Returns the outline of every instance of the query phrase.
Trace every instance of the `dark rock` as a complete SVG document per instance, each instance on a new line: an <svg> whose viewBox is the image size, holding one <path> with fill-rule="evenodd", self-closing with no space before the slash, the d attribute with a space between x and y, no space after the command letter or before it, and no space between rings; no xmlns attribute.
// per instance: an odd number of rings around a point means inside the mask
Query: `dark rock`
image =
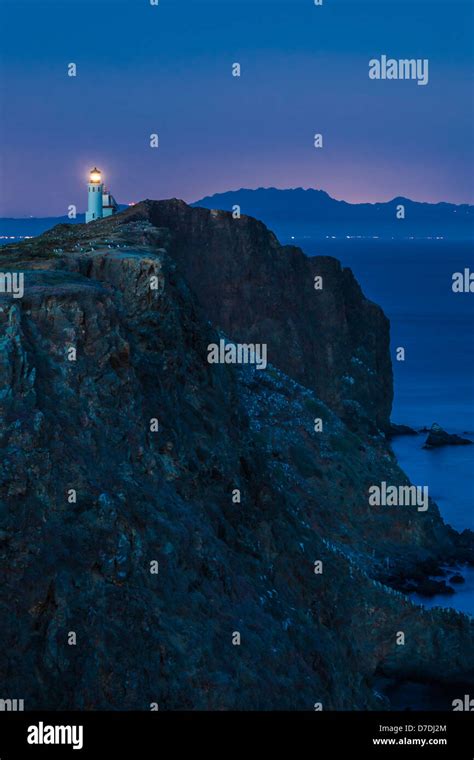
<svg viewBox="0 0 474 760"><path fill-rule="evenodd" d="M404 593L411 593L416 592L423 596L430 597L440 594L450 594L454 593L453 589L446 584L444 580L438 580L435 576L439 577L444 575L444 571L439 562L433 559L427 559L418 563L417 566L411 569L407 567L397 572L393 572L386 580L391 586Z"/></svg>
<svg viewBox="0 0 474 760"><path fill-rule="evenodd" d="M454 575L449 579L451 583L456 584L461 584L465 583L465 578L460 574L458 573Z"/></svg>
<svg viewBox="0 0 474 760"><path fill-rule="evenodd" d="M454 593L454 590L443 581L431 579L426 579L423 581L418 581L416 585L416 590L421 596L432 597L438 595L450 595Z"/></svg>
<svg viewBox="0 0 474 760"><path fill-rule="evenodd" d="M325 256L309 258L297 247L280 245L274 234L262 223L246 216L236 219L228 212L189 207L180 200L159 202L147 201L137 204L122 214L122 220L145 220L170 231L169 252L178 263L214 325L240 342L267 342L270 362L307 387L315 390L320 398L353 426L363 417L385 431L388 426L393 396L393 380L389 346L389 323L381 309L365 298L350 269L342 268L338 260ZM323 290L314 290L315 276L323 277Z"/></svg>
<svg viewBox="0 0 474 760"><path fill-rule="evenodd" d="M390 423L390 425L386 433L386 437L389 439L399 436L413 436L418 435L418 432L412 428L406 425Z"/></svg>
<svg viewBox="0 0 474 760"><path fill-rule="evenodd" d="M470 440L454 434L449 434L436 423L434 423L431 428L428 436L423 447L424 448L435 448L448 445L468 445L474 443Z"/></svg>
<svg viewBox="0 0 474 760"><path fill-rule="evenodd" d="M445 581L424 577L419 576L407 578L402 576L394 580L395 587L401 592L409 594L415 592L424 597L432 597L438 595L450 595L455 593L453 589L447 585Z"/></svg>
<svg viewBox="0 0 474 760"><path fill-rule="evenodd" d="M375 426L388 421L391 393L387 321L379 309L365 300L354 278L332 259L307 263L301 251L282 249L264 226L248 218L235 226L231 218L172 202L144 203L107 221L57 228L37 239L0 250L1 266L25 272L25 298L0 297L0 509L1 523L0 662L3 695L25 698L25 709L148 709L152 701L164 709L312 709L316 698L328 709L380 709L371 685L376 670L388 676L457 683L474 671L473 626L467 617L451 611L425 611L384 583L383 569L402 579L438 569L440 562L472 552L473 537L467 530L461 536L444 524L433 501L425 514L409 508L370 508L367 495L371 483L408 484L382 436L351 429L342 419L352 407ZM276 357L308 387L271 365L266 370L207 363L207 347L220 336L209 316L247 335L269 340ZM323 304L312 304L304 283L316 268L327 278ZM355 355L363 364L350 383L342 380ZM396 646L396 633L402 624L407 645ZM314 432L314 418L323 419L324 431ZM241 633L241 646L232 646L233 632ZM77 634L77 646L67 645L71 630ZM323 562L323 574L313 572L317 560ZM160 421L157 433L149 427L152 419ZM69 348L76 348L75 362L68 359ZM298 317L298 303L310 310Z"/></svg>

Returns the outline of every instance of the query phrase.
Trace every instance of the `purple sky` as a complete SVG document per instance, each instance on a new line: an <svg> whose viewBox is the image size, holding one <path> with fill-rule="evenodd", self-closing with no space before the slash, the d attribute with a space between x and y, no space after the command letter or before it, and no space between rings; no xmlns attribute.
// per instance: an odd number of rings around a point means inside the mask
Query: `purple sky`
<svg viewBox="0 0 474 760"><path fill-rule="evenodd" d="M48 1L4 0L2 7L1 110L2 170L0 216L57 215L66 213L69 203L84 211L86 174L94 163L101 167L119 203L176 196L191 201L222 190L261 186L322 188L338 199L353 201L383 201L399 195L427 201L474 202L473 188L472 5L458 0L347 2L325 0L322 7L314 7L313 0L237 1L160 0L158 8L144 0L86 0ZM429 58L429 85L419 87L415 81L371 81L368 76L368 61L383 54L396 58ZM323 133L324 149L313 148L313 133ZM238 60L243 70L240 78L231 77L231 65ZM149 148L149 134L159 133L160 148ZM67 63L77 63L77 77L67 77Z"/></svg>

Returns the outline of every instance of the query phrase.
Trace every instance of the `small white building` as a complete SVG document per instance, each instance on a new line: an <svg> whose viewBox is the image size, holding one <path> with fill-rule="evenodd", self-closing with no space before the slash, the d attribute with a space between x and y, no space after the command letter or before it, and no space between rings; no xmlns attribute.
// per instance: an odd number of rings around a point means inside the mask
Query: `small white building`
<svg viewBox="0 0 474 760"><path fill-rule="evenodd" d="M88 208L86 214L86 223L115 214L118 210L118 205L109 190L104 187L100 170L95 167L90 172L88 187Z"/></svg>

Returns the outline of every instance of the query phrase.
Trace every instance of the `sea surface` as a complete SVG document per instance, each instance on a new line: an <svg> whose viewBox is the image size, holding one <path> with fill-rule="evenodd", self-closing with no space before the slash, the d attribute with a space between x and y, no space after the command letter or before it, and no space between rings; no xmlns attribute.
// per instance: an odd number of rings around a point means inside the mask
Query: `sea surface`
<svg viewBox="0 0 474 760"><path fill-rule="evenodd" d="M303 236L279 233L281 241L298 245L309 255L332 255L352 269L366 296L381 306L391 321L391 341L395 395L391 421L418 429L436 422L448 431L474 440L474 293L453 293L452 288L452 275L469 267L474 273L474 246L472 242L452 242L444 240L411 240L401 241L364 239L315 239L307 229ZM394 438L393 448L401 467L416 485L428 485L430 494L437 503L444 519L460 532L467 527L474 531L474 446L446 447L436 450L422 449L427 434ZM465 576L465 584L454 586L456 593L452 596L438 596L428 599L414 595L414 600L428 607L437 606L452 607L474 615L474 568L452 568ZM405 347L405 361L396 361L396 347Z"/></svg>

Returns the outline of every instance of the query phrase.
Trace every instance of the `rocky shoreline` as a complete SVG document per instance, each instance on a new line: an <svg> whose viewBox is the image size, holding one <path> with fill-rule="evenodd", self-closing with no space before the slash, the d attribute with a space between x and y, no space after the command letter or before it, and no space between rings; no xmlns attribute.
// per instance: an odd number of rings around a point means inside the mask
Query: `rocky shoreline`
<svg viewBox="0 0 474 760"><path fill-rule="evenodd" d="M416 593L423 597L428 599L438 595L455 595L457 586L463 584L465 579L462 573L462 566L469 567L474 567L474 560L471 548L474 536L473 531L466 529L460 534L462 538L459 545L459 551L446 562L428 562L423 564L414 572L407 567L385 580L403 593ZM392 423L387 434L387 440L400 436L419 436L423 434L428 434L424 444L419 447L427 450L450 446L468 445L473 442L456 434L448 433L436 423L429 427L424 427L418 430L408 426ZM451 568L461 565L461 570L457 572Z"/></svg>
<svg viewBox="0 0 474 760"><path fill-rule="evenodd" d="M398 436L416 436L423 433L428 434L423 446L423 448L428 449L438 448L452 445L456 446L463 445L470 445L474 442L468 438L447 432L437 423L433 423L430 428L426 427L416 430L406 425L391 423L386 434L387 439L390 440Z"/></svg>

